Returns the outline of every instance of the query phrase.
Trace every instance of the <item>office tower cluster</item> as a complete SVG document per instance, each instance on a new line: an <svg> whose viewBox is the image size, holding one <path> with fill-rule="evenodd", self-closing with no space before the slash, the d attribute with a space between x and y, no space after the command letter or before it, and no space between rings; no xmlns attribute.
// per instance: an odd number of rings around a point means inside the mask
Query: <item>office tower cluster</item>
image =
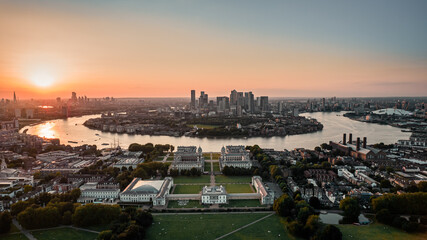
<svg viewBox="0 0 427 240"><path fill-rule="evenodd" d="M191 89L191 97L190 108L193 110L203 112L211 112L213 111L219 114L228 115L233 115L240 116L243 114L251 114L264 113L270 111L268 96L255 97L252 92L239 92L235 90L231 90L230 96L218 96L215 103L213 100L209 100L208 95L205 91L201 91L200 96L198 100L196 100L196 91Z"/></svg>

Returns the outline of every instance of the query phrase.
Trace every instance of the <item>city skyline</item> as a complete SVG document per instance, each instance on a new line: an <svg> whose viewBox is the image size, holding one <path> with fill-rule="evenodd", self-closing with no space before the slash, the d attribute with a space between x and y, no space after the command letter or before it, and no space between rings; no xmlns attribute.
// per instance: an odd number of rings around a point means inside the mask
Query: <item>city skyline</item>
<svg viewBox="0 0 427 240"><path fill-rule="evenodd" d="M108 96L121 97L187 97L189 88L207 91L212 96L221 96L228 93L224 89L239 89L273 97L326 97L423 96L427 91L427 32L425 27L427 3L415 0L409 4L400 1L352 2L330 1L312 4L275 2L267 5L255 2L236 3L214 2L166 2L112 1L46 1L41 4L34 1L8 1L0 3L0 83L0 98L9 98L15 90L20 99L68 97L70 91L96 98Z"/></svg>

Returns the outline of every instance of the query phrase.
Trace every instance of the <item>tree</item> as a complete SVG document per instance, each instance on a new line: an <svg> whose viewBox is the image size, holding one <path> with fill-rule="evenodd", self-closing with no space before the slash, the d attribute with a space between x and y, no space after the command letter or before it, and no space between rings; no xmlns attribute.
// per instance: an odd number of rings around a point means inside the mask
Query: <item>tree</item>
<svg viewBox="0 0 427 240"><path fill-rule="evenodd" d="M97 238L99 240L110 240L112 238L112 234L113 235L111 230L106 230L101 232L100 232Z"/></svg>
<svg viewBox="0 0 427 240"><path fill-rule="evenodd" d="M146 211L138 210L135 216L135 222L139 225L144 226L142 227L147 228L152 225L153 221L153 217L150 213Z"/></svg>
<svg viewBox="0 0 427 240"><path fill-rule="evenodd" d="M321 240L342 240L342 234L340 230L340 229L333 225L326 225L328 226L324 227L322 231L320 231L316 238L316 239Z"/></svg>
<svg viewBox="0 0 427 240"><path fill-rule="evenodd" d="M11 205L11 213L13 216L17 216L20 212L24 211L25 209L31 205L31 203L27 201L19 201Z"/></svg>
<svg viewBox="0 0 427 240"><path fill-rule="evenodd" d="M24 193L28 193L28 192L32 191L32 186L30 185L25 185L24 188Z"/></svg>
<svg viewBox="0 0 427 240"><path fill-rule="evenodd" d="M93 225L108 224L112 222L113 220L118 219L120 212L120 207L117 205L86 204L86 205L77 207L72 217L73 224L80 227L93 226Z"/></svg>
<svg viewBox="0 0 427 240"><path fill-rule="evenodd" d="M322 149L318 146L313 149L317 152L321 152Z"/></svg>
<svg viewBox="0 0 427 240"><path fill-rule="evenodd" d="M291 212L294 207L294 201L286 194L283 195L274 201L273 208L274 211L276 211L276 213L283 217L292 215L291 214Z"/></svg>
<svg viewBox="0 0 427 240"><path fill-rule="evenodd" d="M391 224L393 220L393 216L392 215L388 209L381 209L381 210L377 212L376 216L375 216L377 221L382 223L390 225Z"/></svg>
<svg viewBox="0 0 427 240"><path fill-rule="evenodd" d="M8 233L10 230L12 222L12 217L9 211L4 211L6 212L0 212L0 234Z"/></svg>
<svg viewBox="0 0 427 240"><path fill-rule="evenodd" d="M321 204L320 200L316 197L315 198L314 196L310 198L309 201L309 205L313 207L315 209L319 209L321 208Z"/></svg>
<svg viewBox="0 0 427 240"><path fill-rule="evenodd" d="M405 231L410 233L413 232L417 231L417 230L419 226L420 225L416 222L406 222L402 225L402 229Z"/></svg>
<svg viewBox="0 0 427 240"><path fill-rule="evenodd" d="M418 188L420 192L427 192L427 181L421 181L423 182L419 182L417 185Z"/></svg>
<svg viewBox="0 0 427 240"><path fill-rule="evenodd" d="M319 217L316 215L310 215L307 220L305 225L304 230L306 232L306 236L310 236L314 234L316 232L320 225L319 221Z"/></svg>
<svg viewBox="0 0 427 240"><path fill-rule="evenodd" d="M62 224L65 225L71 225L72 223L72 213L71 211L67 211L63 214L62 219Z"/></svg>
<svg viewBox="0 0 427 240"><path fill-rule="evenodd" d="M299 210L297 215L297 219L300 224L305 225L309 216L311 215L310 209L308 207L304 207L300 209Z"/></svg>
<svg viewBox="0 0 427 240"><path fill-rule="evenodd" d="M360 207L357 198L346 198L340 201L340 209L344 211L344 219L350 222L358 222L358 218L360 214Z"/></svg>

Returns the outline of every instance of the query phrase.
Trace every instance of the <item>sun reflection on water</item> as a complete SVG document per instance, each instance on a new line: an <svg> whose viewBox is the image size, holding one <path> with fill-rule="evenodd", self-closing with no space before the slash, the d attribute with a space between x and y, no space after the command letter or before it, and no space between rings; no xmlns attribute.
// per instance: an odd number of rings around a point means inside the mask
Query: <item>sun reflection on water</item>
<svg viewBox="0 0 427 240"><path fill-rule="evenodd" d="M44 123L40 125L39 126L38 133L35 134L41 137L48 138L58 138L58 136L55 136L55 134L56 132L52 129L55 125L55 123L51 122L46 122L48 123Z"/></svg>

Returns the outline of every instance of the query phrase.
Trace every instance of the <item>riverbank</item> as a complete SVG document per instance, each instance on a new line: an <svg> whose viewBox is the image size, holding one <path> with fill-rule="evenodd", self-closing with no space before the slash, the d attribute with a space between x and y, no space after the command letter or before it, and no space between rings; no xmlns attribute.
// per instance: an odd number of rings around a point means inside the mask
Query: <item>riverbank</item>
<svg viewBox="0 0 427 240"><path fill-rule="evenodd" d="M214 152L218 152L224 145L253 145L257 144L264 148L272 148L278 150L300 148L298 147L313 149L323 143L340 140L343 133L351 133L355 136L367 137L371 143L382 142L385 144L394 144L400 139L408 139L411 133L401 132L401 129L385 125L365 123L352 120L336 113L316 113L303 113L302 116L309 118L315 118L324 125L322 131L297 135L290 135L283 137L276 137L228 138L224 139L212 138L196 138L185 136L178 137L170 136L156 136L123 134L104 132L97 130L87 128L83 124L87 119L100 117L100 115L92 115L47 121L31 126L24 127L21 131L28 129L27 133L44 137L59 138L63 144L71 141L75 141L79 144L69 144L75 146L83 144L96 145L100 148L105 148L102 143L116 143L123 147L127 147L132 143L136 143L171 144L175 146L201 146L203 151Z"/></svg>

